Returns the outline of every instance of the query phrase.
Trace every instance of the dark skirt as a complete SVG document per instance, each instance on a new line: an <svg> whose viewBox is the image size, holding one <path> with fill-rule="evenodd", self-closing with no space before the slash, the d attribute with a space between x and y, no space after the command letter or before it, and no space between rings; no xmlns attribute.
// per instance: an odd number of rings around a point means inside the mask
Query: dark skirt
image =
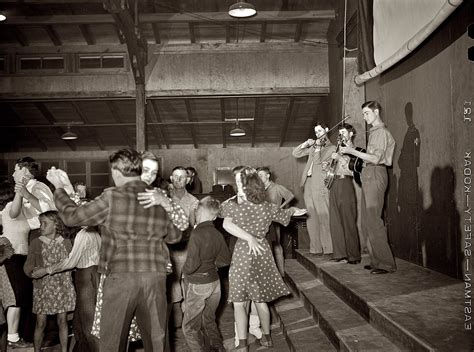
<svg viewBox="0 0 474 352"><path fill-rule="evenodd" d="M32 280L25 274L23 269L27 256L23 255L13 255L12 257L4 262L4 265L12 287L14 293L15 295L16 303L16 307L27 308L31 307L32 301L32 293L33 291Z"/></svg>

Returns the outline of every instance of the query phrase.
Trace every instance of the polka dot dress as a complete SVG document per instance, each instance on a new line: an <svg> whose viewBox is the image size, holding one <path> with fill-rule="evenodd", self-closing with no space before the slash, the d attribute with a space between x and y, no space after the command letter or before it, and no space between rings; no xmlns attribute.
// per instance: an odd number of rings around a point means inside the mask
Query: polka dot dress
<svg viewBox="0 0 474 352"><path fill-rule="evenodd" d="M289 291L284 282L277 268L268 242L264 238L272 221L278 222L286 226L289 222L292 214L287 210L281 209L276 205L266 202L260 204L256 204L246 201L240 204L233 202L226 202L222 204L221 212L221 216L231 218L234 223L257 238L262 240L261 243L264 248L263 254L255 255L249 254L249 247L246 240L238 239L234 249L229 275L229 302L240 302L250 300L257 302L270 302L282 296L288 295Z"/></svg>

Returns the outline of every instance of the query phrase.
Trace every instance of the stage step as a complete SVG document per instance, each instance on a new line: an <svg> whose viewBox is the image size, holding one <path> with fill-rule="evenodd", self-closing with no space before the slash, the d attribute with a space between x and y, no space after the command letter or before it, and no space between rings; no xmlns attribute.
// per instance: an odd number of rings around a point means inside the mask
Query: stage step
<svg viewBox="0 0 474 352"><path fill-rule="evenodd" d="M404 349L411 351L472 351L474 346L473 338L464 327L464 284L460 281L447 276L397 258L397 272L383 275L374 275L362 267L370 263L368 255L364 255L361 264L351 265L343 262L335 263L322 258L309 256L308 250L297 250L297 260L315 277L368 322L392 341Z"/></svg>
<svg viewBox="0 0 474 352"><path fill-rule="evenodd" d="M346 351L398 351L402 350L371 325L337 296L318 279L298 262L293 259L285 261L285 278L292 288L299 293L300 297L306 308L311 314L314 321L319 323L319 327L327 336L337 350Z"/></svg>
<svg viewBox="0 0 474 352"><path fill-rule="evenodd" d="M276 310L279 318L282 331L291 352L319 351L323 352L336 351L336 349L321 330L316 322L304 306L302 301L296 296L280 299L275 305Z"/></svg>

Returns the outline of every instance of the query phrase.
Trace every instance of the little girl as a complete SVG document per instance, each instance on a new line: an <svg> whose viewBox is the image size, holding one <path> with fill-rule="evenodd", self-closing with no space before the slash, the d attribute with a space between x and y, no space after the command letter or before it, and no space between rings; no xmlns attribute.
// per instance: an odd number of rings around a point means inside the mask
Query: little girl
<svg viewBox="0 0 474 352"><path fill-rule="evenodd" d="M57 315L57 319L59 330L60 343L62 352L67 352L68 339L67 312L74 310L76 298L70 270L46 276L42 278L34 280L33 285L33 313L37 314L37 318L34 336L34 348L35 352L40 352L46 323L47 315ZM63 237L65 233L66 228L56 211L48 211L39 215L41 236L33 240L30 245L27 260L24 267L25 272L30 278L35 268L40 267L50 266L59 262L68 257L72 247L70 240Z"/></svg>

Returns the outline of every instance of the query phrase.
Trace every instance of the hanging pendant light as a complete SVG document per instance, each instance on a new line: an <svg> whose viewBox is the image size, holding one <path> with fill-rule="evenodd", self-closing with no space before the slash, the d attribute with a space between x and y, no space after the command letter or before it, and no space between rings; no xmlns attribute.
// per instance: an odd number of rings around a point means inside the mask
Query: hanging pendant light
<svg viewBox="0 0 474 352"><path fill-rule="evenodd" d="M233 17L240 18L245 18L249 17L254 16L257 12L254 5L251 4L243 1L234 4L229 7L228 14Z"/></svg>
<svg viewBox="0 0 474 352"><path fill-rule="evenodd" d="M64 133L61 137L61 139L66 140L76 140L78 137L76 133L72 132L71 133L70 126L71 125L67 125L67 132Z"/></svg>
<svg viewBox="0 0 474 352"><path fill-rule="evenodd" d="M230 132L230 136L234 137L238 137L245 136L246 134L245 130L241 129L239 125L239 121L237 118L235 127Z"/></svg>

